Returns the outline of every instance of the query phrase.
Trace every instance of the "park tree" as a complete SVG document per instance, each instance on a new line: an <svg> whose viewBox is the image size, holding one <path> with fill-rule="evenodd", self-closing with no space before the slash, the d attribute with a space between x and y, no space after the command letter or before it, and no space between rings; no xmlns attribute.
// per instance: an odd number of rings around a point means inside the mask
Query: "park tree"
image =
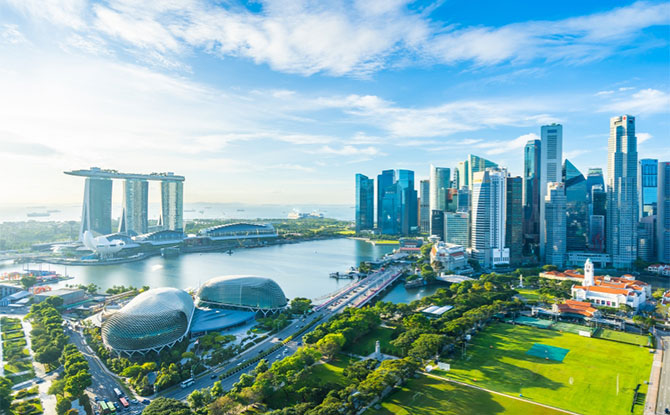
<svg viewBox="0 0 670 415"><path fill-rule="evenodd" d="M87 369L86 370L82 370L72 376L67 377L65 386L64 391L71 396L75 398L80 397L88 386L91 386L92 382L91 376Z"/></svg>
<svg viewBox="0 0 670 415"><path fill-rule="evenodd" d="M214 401L209 407L209 415L237 415L241 414L245 410L244 406L239 403L234 399L229 394L221 397ZM160 415L157 412L156 415Z"/></svg>
<svg viewBox="0 0 670 415"><path fill-rule="evenodd" d="M347 378L353 381L359 382L365 379L376 367L379 363L379 361L375 359L368 359L366 360L357 361L347 366L343 371L343 375Z"/></svg>
<svg viewBox="0 0 670 415"><path fill-rule="evenodd" d="M55 345L49 345L37 350L35 354L35 360L40 363L52 365L56 365L58 362L61 354L61 350Z"/></svg>
<svg viewBox="0 0 670 415"><path fill-rule="evenodd" d="M143 415L164 415L168 414L173 415L194 415L192 411L187 404L175 399L162 397L154 399L144 410Z"/></svg>
<svg viewBox="0 0 670 415"><path fill-rule="evenodd" d="M13 382L5 377L0 377L0 412L7 414L12 402L12 390Z"/></svg>
<svg viewBox="0 0 670 415"><path fill-rule="evenodd" d="M291 313L298 315L303 314L310 310L312 306L312 301L309 299L301 297L297 297L292 299L290 303L290 307Z"/></svg>
<svg viewBox="0 0 670 415"><path fill-rule="evenodd" d="M59 415L64 415L68 412L67 411L71 409L71 401L68 399L62 396L57 396L56 399L56 413Z"/></svg>
<svg viewBox="0 0 670 415"><path fill-rule="evenodd" d="M212 397L214 398L222 396L224 392L221 381L216 381L212 386L210 392Z"/></svg>
<svg viewBox="0 0 670 415"><path fill-rule="evenodd" d="M439 353L444 343L444 336L436 334L421 334L409 350L408 355L417 359L430 359Z"/></svg>
<svg viewBox="0 0 670 415"><path fill-rule="evenodd" d="M28 290L32 287L37 283L37 279L35 276L29 275L25 275L27 276L22 277L20 281L22 286L27 290Z"/></svg>
<svg viewBox="0 0 670 415"><path fill-rule="evenodd" d="M316 343L317 348L326 358L330 358L334 357L337 352L339 352L344 345L346 341L345 337L340 333L330 333L325 336Z"/></svg>

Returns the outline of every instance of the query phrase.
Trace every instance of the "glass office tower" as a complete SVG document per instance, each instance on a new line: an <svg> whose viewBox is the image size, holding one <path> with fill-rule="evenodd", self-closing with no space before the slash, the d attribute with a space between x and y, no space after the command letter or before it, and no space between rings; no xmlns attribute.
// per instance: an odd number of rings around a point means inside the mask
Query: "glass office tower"
<svg viewBox="0 0 670 415"><path fill-rule="evenodd" d="M355 178L356 182L356 192L355 196L356 202L355 212L356 228L356 232L360 232L362 230L370 230L374 228L374 179L370 179L366 176L362 174L356 174Z"/></svg>
<svg viewBox="0 0 670 415"><path fill-rule="evenodd" d="M80 233L80 241L83 237L84 232L88 230L96 234L107 235L112 233L111 217L112 211L112 179L88 177L85 180L85 186Z"/></svg>
<svg viewBox="0 0 670 415"><path fill-rule="evenodd" d="M566 198L566 213L567 239L566 246L567 251L583 251L587 248L588 232L588 210L587 185L586 180L579 170L566 158L563 165L562 178L565 186Z"/></svg>
<svg viewBox="0 0 670 415"><path fill-rule="evenodd" d="M523 254L531 256L535 256L539 255L539 245L540 207L540 174L541 144L541 140L529 140L524 149L523 199L522 197L523 211Z"/></svg>
<svg viewBox="0 0 670 415"><path fill-rule="evenodd" d="M505 244L509 248L510 264L519 264L522 262L523 240L523 214L522 197L523 181L521 177L508 177L506 187L506 233Z"/></svg>
<svg viewBox="0 0 670 415"><path fill-rule="evenodd" d="M126 179L123 183L123 209L119 225L119 232L131 235L143 234L148 232L148 183L146 180Z"/></svg>
<svg viewBox="0 0 670 415"><path fill-rule="evenodd" d="M377 176L377 226L380 230L383 228L382 224L384 220L384 216L383 199L388 189L394 185L395 181L395 170L385 170Z"/></svg>
<svg viewBox="0 0 670 415"><path fill-rule="evenodd" d="M161 184L161 220L164 230L173 230L183 232L183 181L162 181Z"/></svg>
<svg viewBox="0 0 670 415"><path fill-rule="evenodd" d="M640 195L639 206L639 213L640 217L656 215L657 207L658 168L658 160L654 159L641 159L639 162L638 187Z"/></svg>

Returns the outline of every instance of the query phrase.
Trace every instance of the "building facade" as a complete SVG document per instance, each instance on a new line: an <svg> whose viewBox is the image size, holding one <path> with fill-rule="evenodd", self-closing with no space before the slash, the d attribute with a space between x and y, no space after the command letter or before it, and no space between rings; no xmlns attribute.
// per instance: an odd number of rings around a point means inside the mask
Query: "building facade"
<svg viewBox="0 0 670 415"><path fill-rule="evenodd" d="M129 235L133 235L144 234L148 232L148 181L144 180L127 179L123 181L123 209L119 225L119 233L125 233Z"/></svg>
<svg viewBox="0 0 670 415"><path fill-rule="evenodd" d="M459 245L466 247L470 247L469 234L469 214L466 212L446 212L444 215L444 241L448 243Z"/></svg>
<svg viewBox="0 0 670 415"><path fill-rule="evenodd" d="M161 222L163 229L168 230L183 231L184 227L183 222L183 181L163 181L161 184Z"/></svg>
<svg viewBox="0 0 670 415"><path fill-rule="evenodd" d="M629 268L637 258L637 234L638 212L637 171L638 164L637 151L637 140L635 134L635 118L629 115L610 118L610 135L608 143L608 164L607 187L608 200L607 209L606 233L607 251L612 257L614 268Z"/></svg>
<svg viewBox="0 0 670 415"><path fill-rule="evenodd" d="M525 255L534 256L539 255L539 237L540 215L540 186L541 144L541 140L529 140L524 149L523 198L522 196L523 212L523 250Z"/></svg>
<svg viewBox="0 0 670 415"><path fill-rule="evenodd" d="M566 258L566 200L564 184L559 182L548 183L547 195L545 197L545 221L544 228L546 229L545 238L545 261L546 263L555 265L560 268L564 266Z"/></svg>
<svg viewBox="0 0 670 415"><path fill-rule="evenodd" d="M566 200L567 251L582 251L586 249L588 240L588 232L589 204L588 204L586 179L581 173L570 161L566 159L563 165L562 179L565 186Z"/></svg>
<svg viewBox="0 0 670 415"><path fill-rule="evenodd" d="M371 179L362 174L356 174L355 178L356 182L355 199L356 199L355 214L356 232L360 232L362 230L372 230L374 227L374 179Z"/></svg>
<svg viewBox="0 0 670 415"><path fill-rule="evenodd" d="M643 217L656 215L657 207L658 168L658 159L641 159L639 162L638 178L639 200L639 213L640 217Z"/></svg>
<svg viewBox="0 0 670 415"><path fill-rule="evenodd" d="M658 256L658 261L663 263L670 264L670 161L660 162L658 166L657 210L656 231L656 249Z"/></svg>
<svg viewBox="0 0 670 415"><path fill-rule="evenodd" d="M421 180L419 186L419 225L421 232L430 233L430 180Z"/></svg>
<svg viewBox="0 0 670 415"><path fill-rule="evenodd" d="M450 175L451 171L449 168L437 167L431 164L430 169L430 193L429 197L430 201L429 206L430 211L439 210L443 212L447 210L447 205L448 191L450 187ZM432 228L430 234L435 234Z"/></svg>
<svg viewBox="0 0 670 415"><path fill-rule="evenodd" d="M562 125L558 124L541 126L541 145L540 168L540 230L539 234L540 244L540 257L545 258L546 235L546 199L548 183L552 183L561 182L562 176Z"/></svg>
<svg viewBox="0 0 670 415"><path fill-rule="evenodd" d="M383 216L384 218L383 200L386 193L389 188L392 187L395 182L395 170L385 170L377 176L377 227L382 231L384 221Z"/></svg>
<svg viewBox="0 0 670 415"><path fill-rule="evenodd" d="M509 250L505 245L506 222L506 195L507 171L503 169L488 169L482 172L475 173L473 178L472 195L471 249L472 255L482 266L489 267L509 263Z"/></svg>
<svg viewBox="0 0 670 415"><path fill-rule="evenodd" d="M467 184L470 190L473 186L473 180L474 174L478 172L482 172L489 168L495 168L499 166L496 163L478 156L471 154L468 157L466 165L467 171Z"/></svg>
<svg viewBox="0 0 670 415"><path fill-rule="evenodd" d="M522 204L523 180L521 177L508 177L506 185L506 244L509 249L510 264L521 264L523 255L523 208Z"/></svg>
<svg viewBox="0 0 670 415"><path fill-rule="evenodd" d="M85 180L84 198L82 210L82 216L79 239L83 241L83 235L85 231L90 231L95 234L106 235L112 233L111 215L112 213L112 179L88 177Z"/></svg>

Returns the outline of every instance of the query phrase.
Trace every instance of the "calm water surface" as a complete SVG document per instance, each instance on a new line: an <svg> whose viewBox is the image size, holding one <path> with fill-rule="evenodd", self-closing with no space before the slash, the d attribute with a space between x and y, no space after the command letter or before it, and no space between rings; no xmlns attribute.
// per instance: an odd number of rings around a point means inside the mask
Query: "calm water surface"
<svg viewBox="0 0 670 415"><path fill-rule="evenodd" d="M41 264L43 269L52 269L60 273L66 273L75 278L59 284L96 284L105 290L114 285L159 287L196 288L212 277L236 274L251 274L272 278L281 286L288 298L300 296L314 299L332 292L348 284L352 280L338 280L328 277L331 272L347 270L363 261L376 259L393 250L394 246L382 245L374 246L363 241L347 239L332 239L248 249L238 249L231 255L224 253L193 253L171 258L153 257L145 261L105 266L67 266ZM407 302L433 292L438 287L429 287L407 291L400 283L387 294L386 301ZM20 270L21 265L0 269L0 271ZM35 269L40 266L32 264Z"/></svg>

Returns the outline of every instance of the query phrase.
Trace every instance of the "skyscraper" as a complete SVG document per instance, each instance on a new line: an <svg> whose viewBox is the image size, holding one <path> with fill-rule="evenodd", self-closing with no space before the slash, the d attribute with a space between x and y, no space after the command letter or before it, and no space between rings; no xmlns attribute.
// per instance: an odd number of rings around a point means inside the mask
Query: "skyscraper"
<svg viewBox="0 0 670 415"><path fill-rule="evenodd" d="M369 230L374 228L374 179L371 179L362 174L356 174L355 178L356 182L356 191L355 195L356 203L355 211L356 227L356 232L360 232L362 230Z"/></svg>
<svg viewBox="0 0 670 415"><path fill-rule="evenodd" d="M471 195L470 191L467 187L463 187L457 190L457 197L456 212L469 212Z"/></svg>
<svg viewBox="0 0 670 415"><path fill-rule="evenodd" d="M490 169L480 172L476 172L473 177L472 192L471 250L473 257L482 265L486 267L509 263L509 250L505 245L506 222L506 187L507 171L503 169Z"/></svg>
<svg viewBox="0 0 670 415"><path fill-rule="evenodd" d="M478 156L470 154L465 165L467 169L467 184L471 190L473 186L473 177L476 172L482 172L489 168L495 168L499 166L496 163Z"/></svg>
<svg viewBox="0 0 670 415"><path fill-rule="evenodd" d="M605 190L605 185L604 180L603 173L601 168L589 168L588 171L586 181L586 186L587 196L590 204L592 202L591 198L592 192L592 188L595 186L600 186Z"/></svg>
<svg viewBox="0 0 670 415"><path fill-rule="evenodd" d="M383 198L386 192L389 187L393 186L395 179L395 170L384 170L381 174L377 176L377 227L382 230L383 214L384 216L383 207Z"/></svg>
<svg viewBox="0 0 670 415"><path fill-rule="evenodd" d="M82 218L80 232L80 240L82 239L84 232L88 230L96 234L108 235L112 232L111 218L112 200L112 180L104 178L87 177L85 180L84 198L82 212Z"/></svg>
<svg viewBox="0 0 670 415"><path fill-rule="evenodd" d="M445 239L444 231L445 227L445 213L439 210L431 211L431 230L434 230L435 233L431 233L431 235L437 236L440 240L444 241Z"/></svg>
<svg viewBox="0 0 670 415"><path fill-rule="evenodd" d="M454 182L456 189L460 189L465 186L467 187L469 186L468 167L468 161L466 160L464 161L458 162L454 170Z"/></svg>
<svg viewBox="0 0 670 415"><path fill-rule="evenodd" d="M658 254L658 261L665 263L670 263L670 161L658 163L657 209L656 232L657 243L656 244L656 250Z"/></svg>
<svg viewBox="0 0 670 415"><path fill-rule="evenodd" d="M589 237L588 250L601 253L605 251L606 212L607 198L607 194L604 189L604 185L597 184L592 186L589 208L590 212L589 221Z"/></svg>
<svg viewBox="0 0 670 415"><path fill-rule="evenodd" d="M450 186L450 168L438 167L431 164L430 169L430 211L436 210L445 211L447 210L447 193ZM435 233L431 228L431 234Z"/></svg>
<svg viewBox="0 0 670 415"><path fill-rule="evenodd" d="M559 267L563 267L565 263L566 253L566 200L564 184L559 182L548 183L547 195L545 197L545 227L546 231L545 248L545 262Z"/></svg>
<svg viewBox="0 0 670 415"><path fill-rule="evenodd" d="M183 181L161 181L161 222L164 229L183 232Z"/></svg>
<svg viewBox="0 0 670 415"><path fill-rule="evenodd" d="M541 155L541 140L529 140L524 149L523 199L522 197L523 211L523 227L524 241L523 250L526 255L538 256L539 252L540 204L540 177Z"/></svg>
<svg viewBox="0 0 670 415"><path fill-rule="evenodd" d="M123 209L119 225L119 231L130 235L147 233L148 229L148 184L147 180L127 179L123 181Z"/></svg>
<svg viewBox="0 0 670 415"><path fill-rule="evenodd" d="M404 235L408 235L416 230L418 225L417 221L418 215L417 211L418 205L417 200L418 196L414 184L414 171L409 170L399 169L397 172L397 184L398 188L397 195L399 198L399 202L395 208L400 210L398 212L400 220L400 232Z"/></svg>
<svg viewBox="0 0 670 415"><path fill-rule="evenodd" d="M635 134L635 118L627 115L610 118L610 135L608 143L608 166L607 187L608 199L607 212L606 231L607 251L612 257L614 268L629 268L637 258L637 233L638 211L637 176L638 161L637 156L637 140Z"/></svg>
<svg viewBox="0 0 670 415"><path fill-rule="evenodd" d="M507 177L506 190L506 238L505 236L506 245L509 249L510 264L519 264L522 262L523 240L523 214L522 197L523 181L521 177Z"/></svg>
<svg viewBox="0 0 670 415"><path fill-rule="evenodd" d="M588 234L588 219L589 215L586 180L579 170L566 158L563 165L562 179L565 185L566 201L566 214L567 238L566 247L567 251L583 251L587 248Z"/></svg>
<svg viewBox="0 0 670 415"><path fill-rule="evenodd" d="M467 212L446 212L444 215L444 242L460 245L466 248L469 246L469 235L468 228L469 216Z"/></svg>
<svg viewBox="0 0 670 415"><path fill-rule="evenodd" d="M419 187L419 196L420 200L419 205L419 220L420 230L423 232L430 233L430 180L421 180Z"/></svg>
<svg viewBox="0 0 670 415"><path fill-rule="evenodd" d="M638 187L640 196L639 203L639 213L640 217L644 217L654 215L656 214L657 207L658 159L641 159L639 162Z"/></svg>
<svg viewBox="0 0 670 415"><path fill-rule="evenodd" d="M540 257L544 259L545 255L544 250L546 246L546 228L545 197L547 194L547 183L557 182L561 182L562 176L562 125L557 124L546 125L541 127L541 145L540 168L540 225L539 229L540 249Z"/></svg>

